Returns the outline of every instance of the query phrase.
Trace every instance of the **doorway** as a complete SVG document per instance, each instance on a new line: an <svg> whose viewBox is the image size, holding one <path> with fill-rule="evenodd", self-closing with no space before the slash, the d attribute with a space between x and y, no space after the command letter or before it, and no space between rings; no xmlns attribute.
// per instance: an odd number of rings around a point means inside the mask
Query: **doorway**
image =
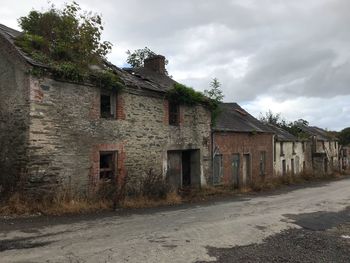
<svg viewBox="0 0 350 263"><path fill-rule="evenodd" d="M171 188L175 190L176 189L184 187L200 186L200 178L201 174L200 163L200 150L177 150L175 151L168 151L167 154L167 176L166 174L167 181Z"/></svg>
<svg viewBox="0 0 350 263"><path fill-rule="evenodd" d="M189 151L183 151L182 154L182 187L187 187L191 185L191 152Z"/></svg>

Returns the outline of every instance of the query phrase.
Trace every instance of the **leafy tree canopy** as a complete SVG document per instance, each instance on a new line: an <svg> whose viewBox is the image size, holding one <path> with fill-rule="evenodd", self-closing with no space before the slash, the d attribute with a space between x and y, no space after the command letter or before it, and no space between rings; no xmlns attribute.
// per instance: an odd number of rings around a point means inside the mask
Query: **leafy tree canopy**
<svg viewBox="0 0 350 263"><path fill-rule="evenodd" d="M152 57L156 55L156 53L151 50L147 47L146 47L142 49L137 49L133 51L128 50L127 52L126 52L128 56L126 62L132 66L130 67L136 68L145 66L144 65L144 60L148 58Z"/></svg>
<svg viewBox="0 0 350 263"><path fill-rule="evenodd" d="M136 68L143 67L144 65L144 60L148 58L150 58L157 55L156 53L147 47L146 47L142 49L137 49L133 51L128 50L127 52L126 52L128 56L126 61L132 68ZM168 65L169 62L166 58L165 63L165 65ZM167 70L166 69L165 72L167 76L168 74Z"/></svg>
<svg viewBox="0 0 350 263"><path fill-rule="evenodd" d="M21 17L18 21L25 34L20 37L18 43L25 51L39 58L42 62L59 61L67 61L76 63L82 66L87 66L93 64L99 64L111 50L112 44L107 41L101 42L101 34L103 29L101 16L90 12L82 11L78 3L74 2L71 4L65 4L62 10L58 9L53 5L47 10L42 12L34 10L29 13L28 16Z"/></svg>
<svg viewBox="0 0 350 263"><path fill-rule="evenodd" d="M299 119L299 120L293 122L289 122L284 119L281 115L280 113L274 113L270 110L264 114L260 114L259 120L263 122L269 124L279 127L283 129L297 137L301 139L305 139L309 137L309 135L303 131L300 127L302 125L308 126L309 122L303 119Z"/></svg>
<svg viewBox="0 0 350 263"><path fill-rule="evenodd" d="M338 137L339 135L340 144L346 146L346 145L350 145L350 127L348 127L344 129L339 133Z"/></svg>
<svg viewBox="0 0 350 263"><path fill-rule="evenodd" d="M122 86L119 79L105 64L106 56L111 50L112 44L107 41L101 41L101 36L103 29L101 16L90 12L83 11L75 1L70 4L65 4L62 9L58 9L53 5L44 11L39 11L33 10L26 16L19 18L18 22L24 33L16 39L16 44L25 52L35 60L44 63L50 67L54 77L66 80L81 82L88 80L102 87L119 88ZM94 64L105 71L97 72L91 69ZM35 71L37 75L39 71Z"/></svg>

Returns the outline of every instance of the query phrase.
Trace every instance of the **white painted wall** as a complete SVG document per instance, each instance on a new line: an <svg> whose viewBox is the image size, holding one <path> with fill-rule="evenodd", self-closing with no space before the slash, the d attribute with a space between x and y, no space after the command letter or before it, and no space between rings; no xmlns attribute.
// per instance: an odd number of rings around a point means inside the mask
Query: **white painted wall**
<svg viewBox="0 0 350 263"><path fill-rule="evenodd" d="M276 176L282 176L283 172L283 167L282 169L283 161L284 159L286 163L286 174L290 174L292 170L292 158L294 161L294 170L295 174L301 173L303 170L303 163L305 160L305 155L303 149L303 143L301 142L295 142L294 145L294 153L293 150L293 142L285 142L287 141L282 142L283 144L283 154L281 154L281 142L276 140L275 144L275 148L274 171ZM307 168L307 163L306 166Z"/></svg>

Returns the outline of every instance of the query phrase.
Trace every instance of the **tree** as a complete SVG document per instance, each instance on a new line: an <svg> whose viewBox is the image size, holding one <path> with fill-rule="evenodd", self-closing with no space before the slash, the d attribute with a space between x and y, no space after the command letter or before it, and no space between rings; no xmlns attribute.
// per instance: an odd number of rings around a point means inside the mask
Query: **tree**
<svg viewBox="0 0 350 263"><path fill-rule="evenodd" d="M131 52L129 49L127 52L126 52L128 56L126 62L132 66L130 67L136 68L143 67L144 65L144 60L148 58L152 57L156 55L156 53L151 50L147 47L146 47L142 49L137 49Z"/></svg>
<svg viewBox="0 0 350 263"><path fill-rule="evenodd" d="M221 88L221 84L217 78L213 78L213 79L210 84L210 88L212 88L208 90L204 90L204 94L211 99L217 102L222 102L224 97L222 90L219 88Z"/></svg>
<svg viewBox="0 0 350 263"><path fill-rule="evenodd" d="M65 4L63 9L57 9L53 4L47 11L39 11L33 10L26 16L19 18L18 23L25 33L17 39L16 44L35 59L46 64L55 64L55 62L71 62L83 68L93 64L101 64L105 57L111 50L112 44L107 41L101 42L101 34L103 29L101 16L90 12L82 11L78 3L74 2L71 4Z"/></svg>
<svg viewBox="0 0 350 263"><path fill-rule="evenodd" d="M303 125L308 126L309 122L303 119L300 119L296 121L292 122L288 122L282 117L280 113L275 114L270 109L269 111L264 114L266 115L264 115L260 113L260 118L259 116L260 121L265 122L263 123L271 124L275 126L279 127L293 135L299 138L308 138L308 134L303 131L300 126Z"/></svg>
<svg viewBox="0 0 350 263"><path fill-rule="evenodd" d="M109 41L101 41L101 36L103 29L101 16L90 12L82 11L79 5L75 1L71 4L65 4L62 9L58 9L53 5L45 11L39 11L33 10L26 16L19 18L18 22L24 33L16 39L15 44L36 61L41 62L49 67L48 70L41 68L33 68L30 73L38 77L50 73L53 78L78 82L89 82L99 87L113 89L117 90L123 88L124 84L117 74L113 70L106 60L106 55L111 51L112 45Z"/></svg>
<svg viewBox="0 0 350 263"><path fill-rule="evenodd" d="M340 144L345 146L346 145L350 145L350 127L348 127L344 129L339 133L339 140L340 140L339 142Z"/></svg>
<svg viewBox="0 0 350 263"><path fill-rule="evenodd" d="M274 125L282 128L283 127L287 126L286 121L282 118L280 113L274 113L270 110L268 110L265 114L264 116L261 112L259 117L260 121L264 122L265 123Z"/></svg>
<svg viewBox="0 0 350 263"><path fill-rule="evenodd" d="M156 53L147 47L146 47L142 49L137 49L133 51L128 50L126 53L128 56L126 62L133 68L139 68L144 66L144 60L146 59L154 56L157 55ZM165 61L165 65L168 65L169 62L166 58ZM170 77L167 70L165 68L165 74L169 76Z"/></svg>

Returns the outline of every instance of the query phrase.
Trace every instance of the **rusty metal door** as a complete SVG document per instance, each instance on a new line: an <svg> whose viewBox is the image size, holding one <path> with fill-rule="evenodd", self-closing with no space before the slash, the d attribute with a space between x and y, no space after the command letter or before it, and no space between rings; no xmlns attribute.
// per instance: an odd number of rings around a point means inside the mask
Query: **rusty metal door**
<svg viewBox="0 0 350 263"><path fill-rule="evenodd" d="M167 181L172 189L176 189L182 186L182 155L181 151L168 151L167 156Z"/></svg>

